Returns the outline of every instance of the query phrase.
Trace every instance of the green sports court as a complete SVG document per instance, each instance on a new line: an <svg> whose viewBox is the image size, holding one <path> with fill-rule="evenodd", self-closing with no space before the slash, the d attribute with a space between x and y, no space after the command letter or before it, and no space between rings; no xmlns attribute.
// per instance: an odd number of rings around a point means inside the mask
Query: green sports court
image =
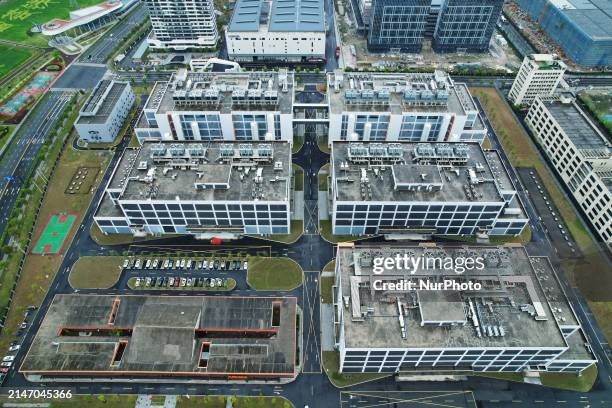
<svg viewBox="0 0 612 408"><path fill-rule="evenodd" d="M63 212L51 216L40 236L32 252L35 254L40 254L44 255L49 254L59 254L65 241L69 234L76 220L77 216L74 214L70 214Z"/></svg>

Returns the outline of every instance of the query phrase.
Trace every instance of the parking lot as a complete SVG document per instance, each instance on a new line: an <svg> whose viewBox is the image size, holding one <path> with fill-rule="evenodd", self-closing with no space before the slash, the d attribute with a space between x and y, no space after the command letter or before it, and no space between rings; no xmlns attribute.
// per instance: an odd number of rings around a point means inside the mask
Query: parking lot
<svg viewBox="0 0 612 408"><path fill-rule="evenodd" d="M530 168L518 168L517 170L523 184L539 216L539 221L543 223L545 233L549 236L552 243L561 258L573 258L580 257L581 255L572 237L569 233L566 226L555 205L550 198L537 172Z"/></svg>
<svg viewBox="0 0 612 408"><path fill-rule="evenodd" d="M210 258L192 259L135 258L137 259L125 259L122 266L127 278L126 284L128 288L135 290L150 289L206 290L227 291L236 288L236 280L228 275L232 272L246 272L249 264L246 260L234 258L224 258L216 259Z"/></svg>

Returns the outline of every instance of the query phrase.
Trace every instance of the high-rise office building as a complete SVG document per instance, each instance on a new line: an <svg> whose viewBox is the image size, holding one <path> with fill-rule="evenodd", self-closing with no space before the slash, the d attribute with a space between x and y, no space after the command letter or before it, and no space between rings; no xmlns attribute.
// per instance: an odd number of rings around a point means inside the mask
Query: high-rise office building
<svg viewBox="0 0 612 408"><path fill-rule="evenodd" d="M424 38L431 38L433 49L437 52L486 52L497 21L502 11L503 0L373 0L369 17L368 48L372 51L381 51L420 52Z"/></svg>
<svg viewBox="0 0 612 408"><path fill-rule="evenodd" d="M216 47L218 40L218 34L213 0L144 0L149 13L153 30L148 42L151 48L164 48L179 49Z"/></svg>
<svg viewBox="0 0 612 408"><path fill-rule="evenodd" d="M402 52L420 52L424 36L427 18L432 0L373 0L370 15L370 20L368 38L368 49L372 51L386 51L392 49L397 49Z"/></svg>
<svg viewBox="0 0 612 408"><path fill-rule="evenodd" d="M504 0L446 0L442 6L433 37L432 46L436 52L486 52L497 22L501 14Z"/></svg>
<svg viewBox="0 0 612 408"><path fill-rule="evenodd" d="M566 69L566 65L555 55L547 54L533 54L525 57L511 88L509 95L510 100L517 105L531 105L537 96L547 97L552 95L561 80Z"/></svg>

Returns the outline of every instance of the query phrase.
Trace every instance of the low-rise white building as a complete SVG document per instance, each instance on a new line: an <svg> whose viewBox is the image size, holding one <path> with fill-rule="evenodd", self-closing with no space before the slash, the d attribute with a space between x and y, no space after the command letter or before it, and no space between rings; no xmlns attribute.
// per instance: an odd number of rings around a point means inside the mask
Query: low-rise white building
<svg viewBox="0 0 612 408"><path fill-rule="evenodd" d="M537 96L545 97L553 95L554 92L562 79L566 69L566 65L554 54L532 54L525 57L509 93L509 98L515 105L531 105Z"/></svg>
<svg viewBox="0 0 612 408"><path fill-rule="evenodd" d="M103 79L97 85L80 110L79 116L74 125L80 139L89 143L110 143L114 141L125 121L135 100L134 94L129 83Z"/></svg>
<svg viewBox="0 0 612 408"><path fill-rule="evenodd" d="M466 85L462 83L456 83L444 72L418 74L398 73L391 74L381 73L345 73L338 70L327 75L329 122L329 142L346 140L355 141L421 141L425 142L440 141L452 142L459 141L475 141L482 143L485 138L487 131L479 115L478 109Z"/></svg>
<svg viewBox="0 0 612 408"><path fill-rule="evenodd" d="M563 95L558 99L537 97L531 107L526 118L526 123L533 132L536 139L561 178L567 186L581 209L598 234L608 245L612 244L612 145L584 111L579 107L571 96Z"/></svg>
<svg viewBox="0 0 612 408"><path fill-rule="evenodd" d="M226 32L226 39L229 59L240 61L263 61L267 60L298 61L313 59L321 60L325 58L326 42L325 14L323 0L237 0L232 18Z"/></svg>
<svg viewBox="0 0 612 408"><path fill-rule="evenodd" d="M207 141L282 141L293 142L293 117L294 81L293 73L282 70L275 72L234 73L226 72L189 72L180 69L168 82L157 82L147 101L135 129L136 136L141 142L146 140Z"/></svg>

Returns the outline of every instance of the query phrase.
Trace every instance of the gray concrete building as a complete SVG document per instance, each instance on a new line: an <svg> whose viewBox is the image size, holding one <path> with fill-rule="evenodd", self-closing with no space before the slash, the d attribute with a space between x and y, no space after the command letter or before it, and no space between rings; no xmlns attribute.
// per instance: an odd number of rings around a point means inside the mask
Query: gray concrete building
<svg viewBox="0 0 612 408"><path fill-rule="evenodd" d="M296 375L296 358L297 348L296 323L297 303L294 297L261 297L94 295L55 295L19 370L30 381L65 381L72 378L81 381L127 381L145 382L157 379L168 381L251 380L292 380Z"/></svg>
<svg viewBox="0 0 612 408"><path fill-rule="evenodd" d="M416 143L412 142L378 143L336 142L332 144L330 206L333 234L368 235L418 234L427 235L473 235L478 233L493 235L519 235L528 223L528 217L497 151L483 149L476 143Z"/></svg>
<svg viewBox="0 0 612 408"><path fill-rule="evenodd" d="M418 246L395 246L340 244L337 252L333 298L335 314L333 326L340 363L339 371L345 373L365 372L376 373L434 373L438 371L462 373L483 372L522 372L527 371L580 372L596 363L585 335L548 259L544 257L532 257L520 246L483 247L477 246L448 247L425 244ZM398 265L375 272L375 259L395 258L397 256L421 260L420 266L411 269ZM472 262L471 269L461 268L467 258L482 263L482 269ZM471 286L464 288L454 287L461 284Z"/></svg>
<svg viewBox="0 0 612 408"><path fill-rule="evenodd" d="M94 220L104 234L124 233L137 235L192 234L202 238L216 237L233 238L243 234L288 234L290 230L290 206L292 169L290 144L284 142L252 143L148 142L136 149L127 149L117 164L95 213Z"/></svg>

